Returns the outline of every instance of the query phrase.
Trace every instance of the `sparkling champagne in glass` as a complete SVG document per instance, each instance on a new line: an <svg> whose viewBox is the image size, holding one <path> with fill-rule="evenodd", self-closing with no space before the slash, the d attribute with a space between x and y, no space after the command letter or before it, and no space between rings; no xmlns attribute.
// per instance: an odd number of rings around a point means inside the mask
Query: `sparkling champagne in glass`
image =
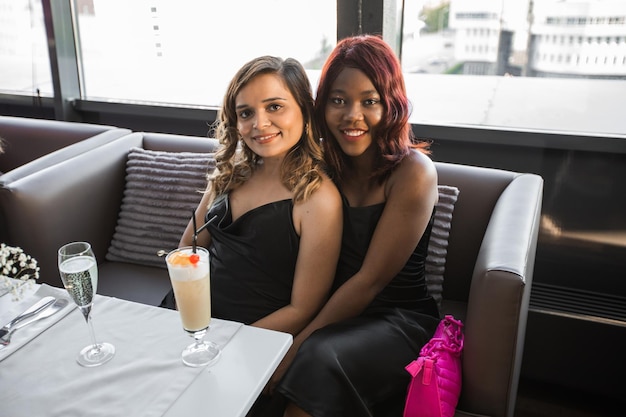
<svg viewBox="0 0 626 417"><path fill-rule="evenodd" d="M172 251L165 257L174 293L177 308L179 312L184 330L194 337L195 342L182 351L182 359L184 364L195 367L210 365L216 362L220 355L221 351L215 343L202 340L208 331L211 318L209 252L204 248L181 247Z"/></svg>
<svg viewBox="0 0 626 417"><path fill-rule="evenodd" d="M99 366L109 361L115 355L115 347L109 343L99 343L96 338L91 317L92 303L97 290L98 276L97 262L90 244L86 242L72 242L61 247L58 251L58 265L62 281L69 294L84 316L90 331L92 343L81 350L77 357L78 364L87 367Z"/></svg>

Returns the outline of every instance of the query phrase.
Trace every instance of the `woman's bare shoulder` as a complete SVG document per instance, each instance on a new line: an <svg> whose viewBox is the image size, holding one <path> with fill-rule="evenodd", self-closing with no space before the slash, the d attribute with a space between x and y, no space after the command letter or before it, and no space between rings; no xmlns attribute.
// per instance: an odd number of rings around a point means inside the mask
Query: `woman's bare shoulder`
<svg viewBox="0 0 626 417"><path fill-rule="evenodd" d="M309 230L309 234L313 231L313 235L329 230L328 227L338 231L341 229L342 213L342 207L341 196L336 186L327 176L323 176L322 180L318 188L310 195L305 200L298 203L294 206L294 221L299 235L305 230Z"/></svg>
<svg viewBox="0 0 626 417"><path fill-rule="evenodd" d="M318 203L328 203L332 206L333 205L341 205L341 197L339 192L334 182L324 173L321 174L322 180L318 189L311 195L311 199L317 200Z"/></svg>
<svg viewBox="0 0 626 417"><path fill-rule="evenodd" d="M435 165L431 158L427 155L417 150L412 150L402 161L392 175L391 174L390 182L394 183L398 182L403 184L408 183L415 183L416 181L423 184L428 183L437 183L437 173Z"/></svg>

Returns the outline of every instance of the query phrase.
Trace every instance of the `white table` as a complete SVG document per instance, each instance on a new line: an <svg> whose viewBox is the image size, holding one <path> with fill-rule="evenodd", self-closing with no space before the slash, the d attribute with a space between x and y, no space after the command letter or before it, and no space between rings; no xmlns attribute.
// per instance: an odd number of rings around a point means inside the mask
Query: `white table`
<svg viewBox="0 0 626 417"><path fill-rule="evenodd" d="M218 362L211 367L203 368L172 402L162 416L195 415L201 410L202 415L223 417L244 416L249 410L292 343L292 335L284 333L242 325L227 343ZM61 367L69 368L78 366L72 359L77 352L70 341L54 339L55 333L64 329L66 335L71 322L71 332L84 333L84 341L88 343L88 330L78 311L72 311L40 335L0 362L0 404L7 400L12 401L12 417L32 416L32 398L14 399L16 395L24 392L24 380L13 384L9 380L27 362L41 360L42 367L59 374L58 380L62 380L65 372ZM178 312L101 296L100 310L108 308L131 308L138 320L156 320L169 340L170 336L179 343L182 337L183 345L192 340L181 331ZM35 387L30 379L26 390L32 389L34 398L39 393L55 388L58 395L71 399L73 393L65 392L51 381L44 381ZM122 363L124 351L122 344L112 361L102 367L76 370L72 372L109 372L116 366ZM107 327L106 314L95 308L94 315L97 335L111 338L113 334ZM16 308L10 294L0 297L0 314ZM99 388L89 387L92 403L102 403L102 407L106 407L106 399L98 400ZM36 285L22 296L23 301L38 289ZM85 412L80 415L107 415L104 411ZM177 356L174 365L186 368ZM140 391L139 395L149 397L154 393ZM116 387L108 381L109 395ZM51 350L60 355L50 359ZM68 352L60 352L69 343Z"/></svg>
<svg viewBox="0 0 626 417"><path fill-rule="evenodd" d="M209 373L204 371L173 405L165 415L169 417L198 415L198 410L211 411L204 416L244 416L249 410L291 345L292 341L291 335L243 325L227 345L218 363L209 369Z"/></svg>

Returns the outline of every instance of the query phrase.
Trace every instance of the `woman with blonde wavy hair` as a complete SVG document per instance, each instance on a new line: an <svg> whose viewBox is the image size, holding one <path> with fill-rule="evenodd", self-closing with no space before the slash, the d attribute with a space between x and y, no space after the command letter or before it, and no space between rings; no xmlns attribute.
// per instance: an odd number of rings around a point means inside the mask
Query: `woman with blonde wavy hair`
<svg viewBox="0 0 626 417"><path fill-rule="evenodd" d="M195 213L197 225L208 224L197 236L197 245L209 248L211 268L212 316L296 334L307 325L325 302L333 280L341 243L342 223L341 196L325 172L321 148L313 123L313 100L309 80L301 64L295 60L264 56L251 60L239 70L228 86L214 129L221 146L216 155L216 169L208 179L209 185ZM180 241L180 246L191 246L194 232L191 220Z"/></svg>

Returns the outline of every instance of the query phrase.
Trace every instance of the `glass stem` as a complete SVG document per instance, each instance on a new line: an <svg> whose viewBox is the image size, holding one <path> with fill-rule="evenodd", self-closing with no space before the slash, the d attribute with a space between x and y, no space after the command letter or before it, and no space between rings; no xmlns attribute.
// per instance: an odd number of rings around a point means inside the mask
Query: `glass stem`
<svg viewBox="0 0 626 417"><path fill-rule="evenodd" d="M195 345L198 346L202 344L203 343L203 339L208 330L208 326L207 328L202 330L193 332L192 334L195 340Z"/></svg>
<svg viewBox="0 0 626 417"><path fill-rule="evenodd" d="M93 345L93 349L97 354L100 350L100 345L97 341L95 334L95 331L93 326L93 322L89 310L85 311L83 311L84 316L88 326Z"/></svg>

